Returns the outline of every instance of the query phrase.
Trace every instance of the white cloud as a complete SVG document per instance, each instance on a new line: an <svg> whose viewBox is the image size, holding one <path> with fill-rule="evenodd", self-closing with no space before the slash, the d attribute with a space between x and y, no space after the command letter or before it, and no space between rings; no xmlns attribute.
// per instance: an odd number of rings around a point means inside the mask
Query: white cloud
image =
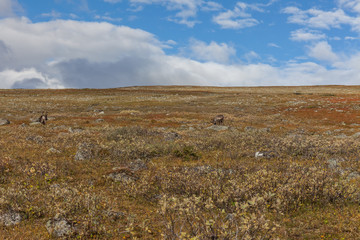
<svg viewBox="0 0 360 240"><path fill-rule="evenodd" d="M102 20L112 22L118 22L122 21L122 18L114 18L108 15L95 15L95 19L100 20Z"/></svg>
<svg viewBox="0 0 360 240"><path fill-rule="evenodd" d="M328 29L336 28L340 29L344 25L350 26L352 31L360 33L360 16L351 16L345 12L346 8L336 8L330 11L325 11L319 10L314 8L306 10L301 10L295 7L288 7L284 9L281 12L292 15L288 19L288 23L293 23L303 25L309 28ZM343 1L343 3L338 5L342 7L349 6L349 3L355 3L355 1ZM354 9L357 9L358 5L354 5ZM356 3L360 3L357 0Z"/></svg>
<svg viewBox="0 0 360 240"><path fill-rule="evenodd" d="M26 18L18 19L0 19L1 38L0 45L0 88L22 87L27 88L55 88L70 87L81 88L85 87L98 88L118 87L136 85L163 85L174 84L230 86L287 85L305 85L338 83L341 78L341 84L355 83L359 80L360 72L360 54L356 53L346 58L338 58L327 42L321 42L309 48L309 55L319 60L331 60L332 70L312 62L300 63L292 62L279 67L259 63L255 64L239 64L227 63L228 59L235 55L235 51L229 44L212 42L208 44L195 40L191 49L203 62L179 56L166 55L162 48L167 47L150 33L137 29L105 23L57 20L46 22L33 23ZM251 57L258 57L254 51Z"/></svg>
<svg viewBox="0 0 360 240"><path fill-rule="evenodd" d="M208 44L204 42L197 40L193 39L190 41L189 52L190 50L190 55L192 58L204 61L209 61L221 63L228 63L231 57L235 56L236 52L234 48L230 46L225 43L221 43L219 44L213 41Z"/></svg>
<svg viewBox="0 0 360 240"><path fill-rule="evenodd" d="M1 81L0 88L57 88L65 88L57 79L47 77L47 76L39 72L34 68L26 68L28 69L23 69L19 71L13 70L9 70L0 71L0 77Z"/></svg>
<svg viewBox="0 0 360 240"><path fill-rule="evenodd" d="M260 23L256 20L257 19L252 18L250 14L246 11L249 7L250 9L252 5L246 4L242 2L238 2L235 7L234 10L228 10L219 14L218 15L213 17L213 21L218 24L223 28L228 29L238 29L255 26L256 25Z"/></svg>
<svg viewBox="0 0 360 240"><path fill-rule="evenodd" d="M282 10L284 13L293 15L288 18L288 22L312 27L313 28L319 28L323 29L338 28L343 24L351 24L354 20L349 16L341 9L336 9L333 11L324 11L316 9L311 9L303 11L295 7L288 7Z"/></svg>
<svg viewBox="0 0 360 240"><path fill-rule="evenodd" d="M360 13L360 0L338 0L338 3L340 7L348 9L351 11L357 12Z"/></svg>
<svg viewBox="0 0 360 240"><path fill-rule="evenodd" d="M45 13L41 14L42 17L46 17L55 18L53 19L59 18L61 17L61 13L60 13L56 11L53 10L49 13Z"/></svg>
<svg viewBox="0 0 360 240"><path fill-rule="evenodd" d="M312 41L316 40L325 39L326 37L326 35L318 31L312 30L303 29L299 29L291 32L291 36L290 39L294 41Z"/></svg>
<svg viewBox="0 0 360 240"><path fill-rule="evenodd" d="M217 11L222 9L223 8L221 4L220 4L216 2L211 1L207 2L203 2L202 7L201 5L201 10L204 11Z"/></svg>
<svg viewBox="0 0 360 240"><path fill-rule="evenodd" d="M358 38L350 36L347 36L343 39L348 40L357 40Z"/></svg>
<svg viewBox="0 0 360 240"><path fill-rule="evenodd" d="M86 58L92 61L113 61L127 55L138 54L143 54L147 55L154 54L162 54L161 43L155 39L153 35L144 31L123 26L118 27L109 23L87 22L68 20L57 20L48 22L34 23L25 18L19 19L5 19L0 21L0 25L2 30L1 39L13 53L14 64L21 66L28 67L29 65L43 63L54 59L54 55L58 59Z"/></svg>
<svg viewBox="0 0 360 240"><path fill-rule="evenodd" d="M177 12L174 17L169 17L168 20L176 22L180 24L184 24L188 26L188 27L192 27L199 22L195 20L198 11L201 6L206 6L205 1L201 0L130 0L131 3L135 9L138 9L138 7L144 4L159 4L166 7L167 9L168 10L173 11L177 11ZM214 4L210 4L210 6L214 6ZM209 6L208 3L207 6Z"/></svg>
<svg viewBox="0 0 360 240"><path fill-rule="evenodd" d="M318 60L324 61L332 63L336 62L339 59L337 55L332 51L332 47L325 41L321 41L310 47L309 46L309 50L308 55Z"/></svg>
<svg viewBox="0 0 360 240"><path fill-rule="evenodd" d="M223 28L228 29L238 29L250 27L257 25L259 21L252 17L252 15L248 12L250 11L265 12L265 8L273 4L276 0L270 0L267 4L257 3L253 3L251 4L243 2L237 2L233 10L228 10L218 14L218 15L213 17L213 21L218 24Z"/></svg>
<svg viewBox="0 0 360 240"><path fill-rule="evenodd" d="M247 62L251 62L255 60L260 59L260 57L256 52L252 51L249 52L244 55L244 59L245 58Z"/></svg>
<svg viewBox="0 0 360 240"><path fill-rule="evenodd" d="M268 43L269 48L270 47L281 48L280 46L274 43Z"/></svg>
<svg viewBox="0 0 360 240"><path fill-rule="evenodd" d="M21 6L18 2L17 0L0 0L0 18L3 17L13 17L17 15L19 13L23 11L22 7Z"/></svg>

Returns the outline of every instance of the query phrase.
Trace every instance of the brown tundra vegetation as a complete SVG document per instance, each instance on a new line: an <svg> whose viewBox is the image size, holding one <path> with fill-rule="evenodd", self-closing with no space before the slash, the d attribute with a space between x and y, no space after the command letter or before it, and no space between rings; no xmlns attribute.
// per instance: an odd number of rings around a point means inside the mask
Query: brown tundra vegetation
<svg viewBox="0 0 360 240"><path fill-rule="evenodd" d="M113 89L17 90L0 90L0 118L11 122L0 127L0 239L246 239L360 239L360 86L274 87L242 88L186 87L158 87L133 87ZM208 120L220 113L227 117L224 126L213 126ZM46 125L30 123L45 110L50 112Z"/></svg>

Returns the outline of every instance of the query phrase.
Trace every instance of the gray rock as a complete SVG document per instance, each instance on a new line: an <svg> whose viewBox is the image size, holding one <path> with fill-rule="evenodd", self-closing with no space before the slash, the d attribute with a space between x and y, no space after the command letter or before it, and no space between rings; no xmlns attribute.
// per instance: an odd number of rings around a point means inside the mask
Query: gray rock
<svg viewBox="0 0 360 240"><path fill-rule="evenodd" d="M0 119L0 126L6 125L10 124L10 121L6 119Z"/></svg>
<svg viewBox="0 0 360 240"><path fill-rule="evenodd" d="M340 166L339 167L339 162L342 162L343 160L344 159L339 159L333 158L331 159L330 159L326 162L328 162L328 166L329 168L334 170L339 168Z"/></svg>
<svg viewBox="0 0 360 240"><path fill-rule="evenodd" d="M273 158L277 156L278 154L276 152L272 151L259 151L255 153L255 158Z"/></svg>
<svg viewBox="0 0 360 240"><path fill-rule="evenodd" d="M346 161L342 158L332 158L327 161L328 163L328 167L334 171L341 174L342 176L345 172L344 169L341 168L340 163L344 161Z"/></svg>
<svg viewBox="0 0 360 240"><path fill-rule="evenodd" d="M343 133L334 137L337 138L341 138L339 139L346 138L347 138L347 135Z"/></svg>
<svg viewBox="0 0 360 240"><path fill-rule="evenodd" d="M51 148L47 150L46 153L60 153L60 151L54 148Z"/></svg>
<svg viewBox="0 0 360 240"><path fill-rule="evenodd" d="M29 123L30 126L41 125L41 123L39 122L33 122Z"/></svg>
<svg viewBox="0 0 360 240"><path fill-rule="evenodd" d="M79 133L84 131L84 129L80 128L75 128L69 127L68 131L71 133Z"/></svg>
<svg viewBox="0 0 360 240"><path fill-rule="evenodd" d="M116 182L129 183L135 182L138 178L134 173L134 172L127 168L120 167L117 167L113 168L111 173L107 176L110 180L111 179Z"/></svg>
<svg viewBox="0 0 360 240"><path fill-rule="evenodd" d="M355 179L359 179L360 177L360 173L358 172L352 172L347 176L347 180L349 181Z"/></svg>
<svg viewBox="0 0 360 240"><path fill-rule="evenodd" d="M106 215L114 221L116 221L120 219L121 218L125 217L126 215L125 213L121 212L108 210L108 211L105 212Z"/></svg>
<svg viewBox="0 0 360 240"><path fill-rule="evenodd" d="M360 137L360 132L358 132L354 134L353 133L352 137L356 138Z"/></svg>
<svg viewBox="0 0 360 240"><path fill-rule="evenodd" d="M129 164L129 169L133 171L137 171L144 170L148 169L148 167L145 161L141 160L142 159L138 159L133 161Z"/></svg>
<svg viewBox="0 0 360 240"><path fill-rule="evenodd" d="M266 133L271 132L271 128L267 128L269 127L260 129L260 132Z"/></svg>
<svg viewBox="0 0 360 240"><path fill-rule="evenodd" d="M44 143L44 140L42 136L28 136L26 139L26 140L36 142L34 143L40 144Z"/></svg>
<svg viewBox="0 0 360 240"><path fill-rule="evenodd" d="M0 214L0 225L9 226L15 225L21 222L22 219L21 214L15 211L11 210L1 213Z"/></svg>
<svg viewBox="0 0 360 240"><path fill-rule="evenodd" d="M97 123L104 122L104 119L96 119L95 122Z"/></svg>
<svg viewBox="0 0 360 240"><path fill-rule="evenodd" d="M222 131L227 130L230 128L227 126L217 125L213 125L211 126L205 129L207 129L217 131Z"/></svg>
<svg viewBox="0 0 360 240"><path fill-rule="evenodd" d="M94 151L93 153L94 145L90 143L79 143L77 151L75 155L75 160L79 161L88 160L92 159L94 156Z"/></svg>
<svg viewBox="0 0 360 240"><path fill-rule="evenodd" d="M255 128L250 126L246 126L244 129L245 132L250 132L255 130Z"/></svg>
<svg viewBox="0 0 360 240"><path fill-rule="evenodd" d="M170 141L177 140L175 139L180 139L181 137L181 135L175 132L168 132L170 133L166 133L165 136L165 140Z"/></svg>
<svg viewBox="0 0 360 240"><path fill-rule="evenodd" d="M60 214L56 214L56 216L48 221L45 226L50 235L51 235L55 237L65 237L73 235L75 233L75 229L73 225L66 219L60 216Z"/></svg>

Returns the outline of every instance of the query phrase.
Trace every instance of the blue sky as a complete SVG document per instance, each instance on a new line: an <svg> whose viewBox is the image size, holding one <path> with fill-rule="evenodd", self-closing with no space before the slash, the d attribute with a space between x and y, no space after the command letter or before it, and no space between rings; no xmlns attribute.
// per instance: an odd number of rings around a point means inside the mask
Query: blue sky
<svg viewBox="0 0 360 240"><path fill-rule="evenodd" d="M250 1L160 0L0 0L0 88L103 88L142 85L191 85L236 86L301 85L344 84L350 85L360 84L360 43L359 39L360 27L360 0L287 1L283 0Z"/></svg>

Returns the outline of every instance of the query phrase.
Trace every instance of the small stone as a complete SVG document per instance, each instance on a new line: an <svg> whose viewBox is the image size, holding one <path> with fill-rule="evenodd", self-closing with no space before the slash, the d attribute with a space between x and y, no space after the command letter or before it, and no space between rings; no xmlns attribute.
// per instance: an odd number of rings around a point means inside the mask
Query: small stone
<svg viewBox="0 0 360 240"><path fill-rule="evenodd" d="M354 179L359 179L360 177L360 173L358 172L352 172L347 176L347 180L350 181Z"/></svg>
<svg viewBox="0 0 360 240"><path fill-rule="evenodd" d="M266 133L271 132L271 128L264 128L260 129L261 132Z"/></svg>
<svg viewBox="0 0 360 240"><path fill-rule="evenodd" d="M345 171L341 168L340 163L344 161L346 161L342 158L332 158L327 161L328 163L328 167L333 170L338 172L342 173Z"/></svg>
<svg viewBox="0 0 360 240"><path fill-rule="evenodd" d="M92 159L94 156L93 150L94 146L93 144L89 143L80 143L78 147L78 149L75 155L75 160L79 161L88 160Z"/></svg>
<svg viewBox="0 0 360 240"><path fill-rule="evenodd" d="M50 235L54 236L55 237L64 237L73 235L75 233L75 229L71 223L66 219L60 216L60 214L56 214L56 216L48 221L45 226Z"/></svg>
<svg viewBox="0 0 360 240"><path fill-rule="evenodd" d="M138 178L134 173L133 171L128 168L120 167L117 167L113 168L111 173L107 176L110 180L111 179L116 182L129 183L136 181Z"/></svg>
<svg viewBox="0 0 360 240"><path fill-rule="evenodd" d="M37 144L41 144L44 143L44 140L42 136L28 136L26 139L26 140L36 142Z"/></svg>
<svg viewBox="0 0 360 240"><path fill-rule="evenodd" d="M0 126L6 125L10 124L10 121L6 119L0 119Z"/></svg>
<svg viewBox="0 0 360 240"><path fill-rule="evenodd" d="M104 122L104 119L96 119L95 122L97 123Z"/></svg>
<svg viewBox="0 0 360 240"><path fill-rule="evenodd" d="M259 151L255 153L255 158L263 158L261 157L268 158L273 158L277 156L278 154L276 152L272 151L265 151L261 152Z"/></svg>
<svg viewBox="0 0 360 240"><path fill-rule="evenodd" d="M0 225L9 226L15 225L21 222L22 218L20 214L20 213L17 212L12 210L10 210L3 213L0 213Z"/></svg>
<svg viewBox="0 0 360 240"><path fill-rule="evenodd" d="M255 158L257 158L264 157L264 153L260 152L256 152L255 154Z"/></svg>
<svg viewBox="0 0 360 240"><path fill-rule="evenodd" d="M244 129L245 132L250 132L255 130L255 128L250 126L246 126Z"/></svg>
<svg viewBox="0 0 360 240"><path fill-rule="evenodd" d="M227 130L230 128L227 126L217 125L213 125L207 128L206 129L218 131L222 131Z"/></svg>
<svg viewBox="0 0 360 240"><path fill-rule="evenodd" d="M358 132L354 134L353 133L352 137L356 138L360 137L360 132Z"/></svg>
<svg viewBox="0 0 360 240"><path fill-rule="evenodd" d="M336 138L347 138L347 135L343 133L341 134L334 137Z"/></svg>
<svg viewBox="0 0 360 240"><path fill-rule="evenodd" d="M60 153L60 151L54 148L51 148L47 150L46 153Z"/></svg>
<svg viewBox="0 0 360 240"><path fill-rule="evenodd" d="M30 126L41 125L41 123L39 122L33 122L29 123Z"/></svg>
<svg viewBox="0 0 360 240"><path fill-rule="evenodd" d="M145 170L149 168L148 167L145 161L141 160L142 159L138 159L136 160L135 160L129 164L129 169L133 171Z"/></svg>
<svg viewBox="0 0 360 240"><path fill-rule="evenodd" d="M79 133L84 131L84 129L80 128L75 128L69 127L68 131L71 133Z"/></svg>
<svg viewBox="0 0 360 240"><path fill-rule="evenodd" d="M175 132L168 132L170 133L166 133L165 136L165 140L169 141L173 141L174 140L179 139L181 138L180 134L179 134Z"/></svg>

